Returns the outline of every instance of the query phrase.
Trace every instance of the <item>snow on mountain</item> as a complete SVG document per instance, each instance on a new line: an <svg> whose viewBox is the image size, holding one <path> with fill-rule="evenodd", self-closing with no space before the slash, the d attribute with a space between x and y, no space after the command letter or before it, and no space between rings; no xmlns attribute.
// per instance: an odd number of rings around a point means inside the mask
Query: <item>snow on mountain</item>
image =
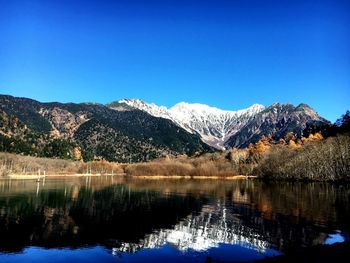
<svg viewBox="0 0 350 263"><path fill-rule="evenodd" d="M298 136L302 135L304 129L308 126L317 126L328 125L329 122L317 114L317 112L309 106L303 103L296 106L289 103L275 103L253 117L255 118L233 135L226 141L225 146L228 147L246 147L251 143L256 143L263 135L267 136L271 136L276 140L283 138L287 133L292 132Z"/></svg>
<svg viewBox="0 0 350 263"><path fill-rule="evenodd" d="M126 105L129 107L138 109L146 112L154 116L169 119L189 132L199 134L204 142L216 148L223 149L225 143L230 137L236 133L254 117L254 116L266 108L263 105L255 104L246 109L234 111L223 110L203 104L181 102L170 108L159 106L153 103L147 103L139 99L126 99L118 101L118 105Z"/></svg>

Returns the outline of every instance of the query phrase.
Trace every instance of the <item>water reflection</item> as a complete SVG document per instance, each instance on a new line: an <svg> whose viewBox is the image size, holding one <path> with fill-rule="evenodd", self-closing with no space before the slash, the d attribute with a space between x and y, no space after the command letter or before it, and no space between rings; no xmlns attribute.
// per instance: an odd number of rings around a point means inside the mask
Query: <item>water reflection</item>
<svg viewBox="0 0 350 263"><path fill-rule="evenodd" d="M29 246L52 248L66 247L75 248L101 245L117 255L121 253L133 253L147 249L161 248L169 245L184 253L209 251L213 248L220 249L224 244L248 249L266 255L271 248L286 253L296 247L305 247L329 242L335 230L341 230L344 241L349 232L350 212L349 187L322 183L267 183L252 180L230 181L177 180L171 181L124 180L112 177L90 178L59 180L48 179L44 182L18 181L0 180L0 249L3 253L20 251Z"/></svg>
<svg viewBox="0 0 350 263"><path fill-rule="evenodd" d="M222 202L218 201L217 203L205 205L199 214L195 216L191 214L170 229L162 229L146 236L146 237L135 244L127 243L122 243L118 248L114 248L114 252L119 251L133 253L140 249L161 247L167 244L171 244L179 250L185 252L189 250L200 251L204 251L215 247L219 247L220 244L226 244L237 245L263 252L271 245L263 239L261 235L252 229L241 224L238 217L230 213Z"/></svg>
<svg viewBox="0 0 350 263"><path fill-rule="evenodd" d="M340 243L345 241L345 237L342 235L341 231L336 231L336 233L332 234L329 235L325 241L324 244L329 245L335 244L336 243Z"/></svg>

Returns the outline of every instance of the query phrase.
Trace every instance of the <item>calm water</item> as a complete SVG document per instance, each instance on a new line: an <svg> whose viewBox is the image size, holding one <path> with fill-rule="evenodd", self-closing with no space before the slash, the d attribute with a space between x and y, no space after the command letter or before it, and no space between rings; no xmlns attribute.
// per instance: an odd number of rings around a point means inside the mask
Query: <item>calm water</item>
<svg viewBox="0 0 350 263"><path fill-rule="evenodd" d="M183 180L154 181L150 180L122 180L111 177L63 179L47 179L43 182L0 180L0 262L166 262L249 262L266 257L287 253L295 248L346 241L350 232L350 214L349 185L342 186L323 183L269 183L252 180L225 181Z"/></svg>

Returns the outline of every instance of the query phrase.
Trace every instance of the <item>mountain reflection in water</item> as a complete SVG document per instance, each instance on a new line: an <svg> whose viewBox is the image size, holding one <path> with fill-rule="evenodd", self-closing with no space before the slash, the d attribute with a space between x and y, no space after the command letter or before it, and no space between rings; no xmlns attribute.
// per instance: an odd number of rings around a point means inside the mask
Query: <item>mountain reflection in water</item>
<svg viewBox="0 0 350 263"><path fill-rule="evenodd" d="M118 248L114 248L114 252L118 251L127 252L134 252L140 249L151 248L156 248L168 244L175 246L178 250L185 251L191 249L197 251L204 251L214 247L219 247L220 244L227 244L238 245L264 252L270 245L256 232L250 228L240 224L240 220L231 214L227 214L227 209L223 203L219 202L218 203L204 206L199 215L195 216L191 215L182 220L170 229L162 229L146 236L144 239L135 244L124 243Z"/></svg>
<svg viewBox="0 0 350 263"><path fill-rule="evenodd" d="M307 247L325 243L336 233L346 240L349 232L350 212L349 187L323 183L268 183L255 180L222 181L190 180L126 180L109 177L66 179L48 179L44 182L0 180L0 261L11 252L25 251L29 246L49 249L62 248L104 247L111 254L118 256L133 253L164 248L170 246L184 255L191 253L205 253L209 257L213 248L219 251L233 251L238 248L248 249L247 256L243 260L247 261L255 259L257 254L261 257L286 252L299 247ZM236 261L235 254L231 254L229 260Z"/></svg>

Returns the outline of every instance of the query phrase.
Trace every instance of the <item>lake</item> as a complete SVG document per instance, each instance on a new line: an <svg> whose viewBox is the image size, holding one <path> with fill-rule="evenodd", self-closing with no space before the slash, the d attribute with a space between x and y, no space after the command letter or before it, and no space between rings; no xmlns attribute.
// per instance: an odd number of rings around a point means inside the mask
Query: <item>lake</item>
<svg viewBox="0 0 350 263"><path fill-rule="evenodd" d="M24 180L0 180L0 262L173 262L250 262L267 257L289 253L295 249L302 247L309 247L319 244L330 244L349 240L350 226L350 186L322 183L267 182L256 180L165 180L121 179L115 176L56 179L52 178L39 182Z"/></svg>

